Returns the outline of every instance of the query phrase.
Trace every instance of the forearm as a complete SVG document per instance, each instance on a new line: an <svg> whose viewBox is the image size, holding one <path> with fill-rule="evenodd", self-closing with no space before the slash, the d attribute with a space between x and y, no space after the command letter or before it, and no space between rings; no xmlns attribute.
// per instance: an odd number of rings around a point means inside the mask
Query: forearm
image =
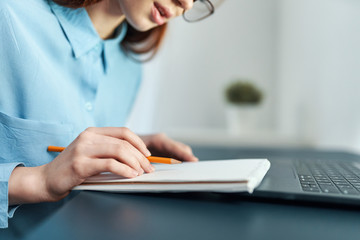
<svg viewBox="0 0 360 240"><path fill-rule="evenodd" d="M28 203L34 203L50 201L47 190L43 172L44 170L44 166L40 166L36 167L16 167L10 176L8 184L8 188L9 206L14 205Z"/></svg>

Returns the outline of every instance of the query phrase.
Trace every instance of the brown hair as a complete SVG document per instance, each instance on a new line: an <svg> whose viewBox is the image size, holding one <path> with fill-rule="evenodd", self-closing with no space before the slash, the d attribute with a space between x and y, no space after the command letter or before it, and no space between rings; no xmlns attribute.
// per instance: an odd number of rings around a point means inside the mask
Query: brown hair
<svg viewBox="0 0 360 240"><path fill-rule="evenodd" d="M151 53L151 55L147 60L151 59L155 54L158 50L161 44L166 32L167 24L162 25L151 29L147 31L143 32L138 31L129 24L128 26L128 30L126 35L121 43L122 48L128 53L133 53L138 55ZM79 8L88 6L103 1L101 0L52 0L60 5L71 8Z"/></svg>

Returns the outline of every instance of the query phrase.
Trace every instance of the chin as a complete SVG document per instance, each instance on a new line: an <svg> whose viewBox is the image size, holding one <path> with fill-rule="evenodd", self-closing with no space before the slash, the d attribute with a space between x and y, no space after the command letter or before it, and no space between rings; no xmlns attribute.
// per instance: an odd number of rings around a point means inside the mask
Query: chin
<svg viewBox="0 0 360 240"><path fill-rule="evenodd" d="M155 27L156 26L152 26L150 27L134 27L137 31L144 32L145 32Z"/></svg>
<svg viewBox="0 0 360 240"><path fill-rule="evenodd" d="M147 26L135 27L133 26L136 30L141 32L145 32L149 30L154 28L155 27L157 26L155 25L151 25L153 26Z"/></svg>
<svg viewBox="0 0 360 240"><path fill-rule="evenodd" d="M138 31L143 32L147 31L157 26L157 25L153 23L150 21L132 21L128 20L128 23L134 28Z"/></svg>

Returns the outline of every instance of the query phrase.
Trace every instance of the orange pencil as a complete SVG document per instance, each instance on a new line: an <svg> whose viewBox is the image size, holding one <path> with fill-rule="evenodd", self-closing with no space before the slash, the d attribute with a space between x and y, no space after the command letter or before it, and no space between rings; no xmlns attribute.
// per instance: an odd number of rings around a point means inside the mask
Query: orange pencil
<svg viewBox="0 0 360 240"><path fill-rule="evenodd" d="M153 163L173 164L177 164L182 163L181 161L170 158L160 157L152 156L147 157L147 159ZM66 148L64 147L52 146L48 146L47 151L52 152L61 152Z"/></svg>
<svg viewBox="0 0 360 240"><path fill-rule="evenodd" d="M66 148L64 147L52 146L48 146L47 151L52 152L61 152Z"/></svg>
<svg viewBox="0 0 360 240"><path fill-rule="evenodd" d="M170 158L162 157L150 156L146 158L148 159L148 160L153 163L157 163L170 164L177 164L182 163L181 161Z"/></svg>

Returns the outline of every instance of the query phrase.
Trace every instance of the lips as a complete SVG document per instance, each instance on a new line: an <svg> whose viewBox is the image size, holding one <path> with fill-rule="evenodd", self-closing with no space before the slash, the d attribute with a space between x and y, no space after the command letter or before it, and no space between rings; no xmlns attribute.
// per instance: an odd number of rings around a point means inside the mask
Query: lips
<svg viewBox="0 0 360 240"><path fill-rule="evenodd" d="M167 8L163 6L157 2L154 2L154 4L152 8L151 15L152 19L156 24L161 25L165 23L167 19L172 17L172 15L168 8Z"/></svg>

